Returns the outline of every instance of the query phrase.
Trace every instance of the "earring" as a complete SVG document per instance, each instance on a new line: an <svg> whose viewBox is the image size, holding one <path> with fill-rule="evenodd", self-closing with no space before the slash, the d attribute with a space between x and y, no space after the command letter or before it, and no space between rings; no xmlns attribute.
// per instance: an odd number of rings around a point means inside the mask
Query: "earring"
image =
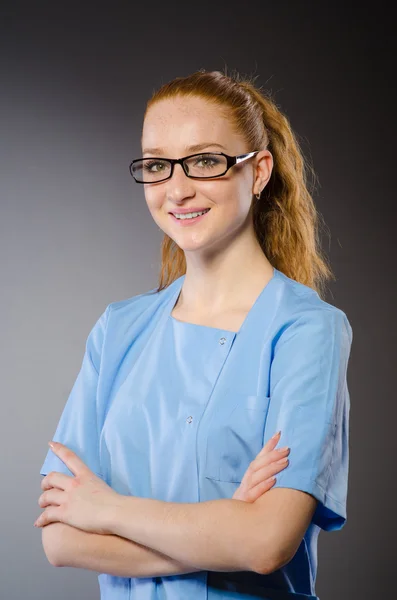
<svg viewBox="0 0 397 600"><path fill-rule="evenodd" d="M255 196L259 201L261 194L261 192L257 193L259 194L255 194Z"/></svg>

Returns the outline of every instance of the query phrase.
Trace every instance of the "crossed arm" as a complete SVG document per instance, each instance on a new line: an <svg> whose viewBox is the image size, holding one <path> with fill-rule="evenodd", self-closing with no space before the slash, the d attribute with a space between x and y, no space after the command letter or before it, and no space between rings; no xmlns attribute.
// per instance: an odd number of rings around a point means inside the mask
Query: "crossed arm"
<svg viewBox="0 0 397 600"><path fill-rule="evenodd" d="M47 558L52 565L58 567L62 566L79 568L122 577L150 577L176 575L200 570L179 562L166 555L127 539L116 535L103 535L86 532L63 523L55 522L44 526L42 532L42 542Z"/></svg>
<svg viewBox="0 0 397 600"><path fill-rule="evenodd" d="M231 499L222 499L197 503L170 503L145 498L125 497L119 509L108 517L111 536L88 533L61 523L51 523L43 528L43 545L48 559L53 565L83 568L125 577L152 577L186 573L203 570L226 571L251 570L260 573L270 573L290 561L298 548L315 511L317 500L307 493L288 488L274 488L252 503Z"/></svg>

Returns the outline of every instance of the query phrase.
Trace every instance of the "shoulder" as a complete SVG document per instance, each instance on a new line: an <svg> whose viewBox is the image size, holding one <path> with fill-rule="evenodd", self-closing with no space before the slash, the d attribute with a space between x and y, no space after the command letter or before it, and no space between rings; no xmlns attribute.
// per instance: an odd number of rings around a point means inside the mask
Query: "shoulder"
<svg viewBox="0 0 397 600"><path fill-rule="evenodd" d="M106 308L104 313L106 324L118 325L122 324L134 323L142 318L146 320L167 302L171 299L172 295L179 289L181 278L178 278L165 288L159 291L155 287L145 292L120 300L111 302Z"/></svg>
<svg viewBox="0 0 397 600"><path fill-rule="evenodd" d="M351 325L345 312L340 308L322 299L314 289L290 278L280 271L276 271L276 295L277 299L276 314L276 319L279 333L281 337L285 337L282 333L299 331L303 333L310 332L325 335L339 330L351 344L353 334Z"/></svg>
<svg viewBox="0 0 397 600"><path fill-rule="evenodd" d="M157 287L150 290L125 299L111 302L107 308L108 313L112 315L119 314L124 314L134 312L141 312L154 303L160 297L163 292L156 292Z"/></svg>

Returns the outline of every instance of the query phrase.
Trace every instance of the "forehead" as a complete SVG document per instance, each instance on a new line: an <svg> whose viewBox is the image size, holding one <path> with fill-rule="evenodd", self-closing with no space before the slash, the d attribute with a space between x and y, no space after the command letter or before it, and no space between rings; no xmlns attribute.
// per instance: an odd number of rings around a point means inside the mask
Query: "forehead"
<svg viewBox="0 0 397 600"><path fill-rule="evenodd" d="M233 130L231 121L225 115L221 108L213 103L197 97L187 98L178 97L170 99L165 99L157 102L148 110L144 121L142 133L142 149L160 147L169 150L179 151L183 147L204 142L215 142L228 145L241 142L241 138Z"/></svg>

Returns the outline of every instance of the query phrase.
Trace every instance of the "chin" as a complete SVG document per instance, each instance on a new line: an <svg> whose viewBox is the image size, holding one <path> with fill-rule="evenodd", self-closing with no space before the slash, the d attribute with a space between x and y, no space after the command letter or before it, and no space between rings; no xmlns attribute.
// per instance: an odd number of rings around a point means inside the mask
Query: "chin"
<svg viewBox="0 0 397 600"><path fill-rule="evenodd" d="M184 242L179 243L177 242L179 241L174 238L173 238L178 247L185 252L193 252L203 250L207 247L205 243L193 243L195 242L188 243L190 242L182 243Z"/></svg>
<svg viewBox="0 0 397 600"><path fill-rule="evenodd" d="M173 239L173 240L178 246L182 250L188 252L192 252L196 251L203 250L208 247L209 243L209 239L203 239L203 236L200 236L200 239L195 239L191 237L189 238L182 236L172 236L167 231L167 235Z"/></svg>

